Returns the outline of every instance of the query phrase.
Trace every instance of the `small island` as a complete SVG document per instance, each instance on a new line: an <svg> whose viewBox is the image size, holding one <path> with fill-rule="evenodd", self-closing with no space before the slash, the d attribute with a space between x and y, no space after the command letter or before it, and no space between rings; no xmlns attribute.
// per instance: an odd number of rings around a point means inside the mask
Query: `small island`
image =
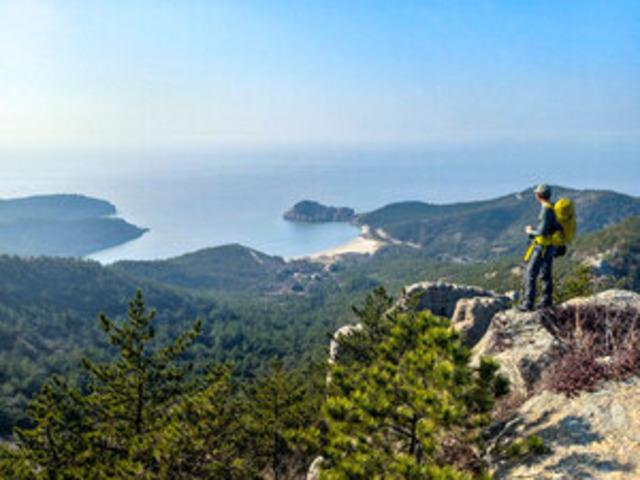
<svg viewBox="0 0 640 480"><path fill-rule="evenodd" d="M289 210L284 215L284 219L294 222L316 223L331 222L345 222L352 221L355 216L355 211L347 207L340 207L326 206L314 201L309 200L305 200L297 203Z"/></svg>

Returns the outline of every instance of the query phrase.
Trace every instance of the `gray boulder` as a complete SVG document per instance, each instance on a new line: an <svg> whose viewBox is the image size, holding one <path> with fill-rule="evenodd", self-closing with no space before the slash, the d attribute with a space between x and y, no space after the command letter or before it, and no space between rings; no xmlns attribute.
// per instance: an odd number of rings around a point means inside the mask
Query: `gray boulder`
<svg viewBox="0 0 640 480"><path fill-rule="evenodd" d="M339 353L339 341L340 337L346 336L352 334L352 333L361 331L363 327L361 323L356 324L346 325L339 328L333 335L330 342L328 363L331 365L335 363L338 357Z"/></svg>
<svg viewBox="0 0 640 480"><path fill-rule="evenodd" d="M418 310L429 310L434 314L451 318L455 310L459 300L477 297L494 297L498 295L494 292L476 287L443 282L420 282L407 287L405 294L399 303L399 308L406 308L411 301L415 301Z"/></svg>
<svg viewBox="0 0 640 480"><path fill-rule="evenodd" d="M462 332L465 337L465 343L469 346L473 346L477 344L485 334L493 317L499 312L508 308L511 300L505 296L492 296L490 297L483 297L463 298L457 301L451 320L453 327Z"/></svg>
<svg viewBox="0 0 640 480"><path fill-rule="evenodd" d="M632 308L640 309L640 294L632 291L617 289L612 289L601 292L590 297L580 297L569 300L566 304L569 305L579 305L592 304L606 306L615 306L619 308L631 307Z"/></svg>
<svg viewBox="0 0 640 480"><path fill-rule="evenodd" d="M398 304L398 308L405 309L411 304L415 305L418 310L428 310L437 315L445 316L451 319L453 327L465 333L467 345L473 346L481 339L487 330L493 316L497 313L508 308L511 298L482 288L443 282L422 282L408 286L405 294Z"/></svg>
<svg viewBox="0 0 640 480"><path fill-rule="evenodd" d="M549 331L543 327L540 321L540 316L537 312L523 313L514 309L498 313L494 316L486 333L474 348L474 362L479 362L480 357L491 356L500 363L501 373L507 376L510 380L512 393L518 397L525 398L529 395L531 389L549 363L551 350L555 340Z"/></svg>

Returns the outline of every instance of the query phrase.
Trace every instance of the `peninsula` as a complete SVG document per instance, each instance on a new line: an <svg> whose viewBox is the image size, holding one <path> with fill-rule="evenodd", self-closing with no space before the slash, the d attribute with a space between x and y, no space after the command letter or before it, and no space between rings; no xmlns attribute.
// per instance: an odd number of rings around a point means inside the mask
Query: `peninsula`
<svg viewBox="0 0 640 480"><path fill-rule="evenodd" d="M149 230L135 226L116 216L116 207L107 201L80 195L57 194L33 196L15 199L0 199L0 254L7 254L25 256L57 256L80 257L122 244L141 236Z"/></svg>

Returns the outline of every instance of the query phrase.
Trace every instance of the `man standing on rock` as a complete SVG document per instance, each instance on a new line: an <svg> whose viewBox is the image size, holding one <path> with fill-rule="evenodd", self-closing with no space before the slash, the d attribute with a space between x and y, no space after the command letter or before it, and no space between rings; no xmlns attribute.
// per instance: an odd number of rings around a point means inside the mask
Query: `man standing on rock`
<svg viewBox="0 0 640 480"><path fill-rule="evenodd" d="M541 206L538 228L529 225L525 226L525 232L533 241L525 257L526 265L524 282L525 291L523 300L517 309L521 311L533 311L536 294L536 284L538 276L541 275L542 300L535 308L548 308L552 306L553 285L552 268L556 248L552 245L543 245L534 240L538 238L549 238L557 231L562 229L554 214L554 206L551 200L552 192L549 186L543 184L534 189L535 198Z"/></svg>

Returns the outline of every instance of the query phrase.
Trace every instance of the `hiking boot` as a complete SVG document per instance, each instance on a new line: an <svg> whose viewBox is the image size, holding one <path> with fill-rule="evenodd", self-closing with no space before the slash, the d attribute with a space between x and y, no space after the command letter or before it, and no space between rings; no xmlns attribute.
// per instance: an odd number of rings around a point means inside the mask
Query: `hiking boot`
<svg viewBox="0 0 640 480"><path fill-rule="evenodd" d="M529 312L533 311L533 308L531 306L523 304L519 304L516 308L519 312Z"/></svg>

